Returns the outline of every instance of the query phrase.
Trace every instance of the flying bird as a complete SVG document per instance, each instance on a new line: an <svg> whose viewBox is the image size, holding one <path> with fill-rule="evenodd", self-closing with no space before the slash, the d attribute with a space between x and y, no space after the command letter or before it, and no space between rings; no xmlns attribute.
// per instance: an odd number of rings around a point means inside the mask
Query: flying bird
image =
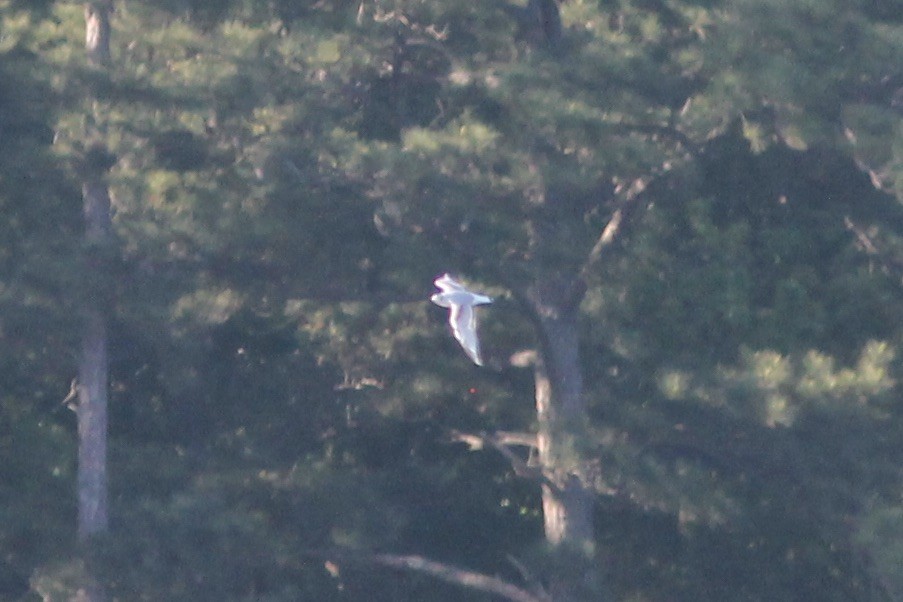
<svg viewBox="0 0 903 602"><path fill-rule="evenodd" d="M449 320L454 336L472 361L479 366L483 365L480 355L479 344L477 336L474 306L493 302L490 297L470 292L447 273L434 281L435 286L439 288L442 292L432 295L431 301L440 307L449 308Z"/></svg>

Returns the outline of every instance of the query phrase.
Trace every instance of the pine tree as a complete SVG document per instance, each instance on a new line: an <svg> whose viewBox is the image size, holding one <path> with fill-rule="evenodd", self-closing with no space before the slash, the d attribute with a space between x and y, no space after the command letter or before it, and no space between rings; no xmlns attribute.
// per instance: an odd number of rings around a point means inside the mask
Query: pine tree
<svg viewBox="0 0 903 602"><path fill-rule="evenodd" d="M775 2L597 3L574 1L464 4L121 3L117 8L109 77L63 69L79 46L79 13L52 2L54 20L23 27L26 41L59 69L51 80L65 99L91 88L105 116L106 152L118 159L109 174L116 236L115 320L107 322L113 387L111 455L117 522L96 564L111 594L123 598L460 599L462 575L512 594L555 598L868 599L869 581L887 583L894 550L873 528L892 517L900 474L895 392L899 215L891 201L899 162L893 142L900 23L877 7ZM432 278L448 269L496 298L480 325L488 369L470 366L428 300ZM57 123L58 152L84 136L78 108ZM35 580L42 592L65 591L69 565ZM28 365L29 382L70 380L65 370Z"/></svg>

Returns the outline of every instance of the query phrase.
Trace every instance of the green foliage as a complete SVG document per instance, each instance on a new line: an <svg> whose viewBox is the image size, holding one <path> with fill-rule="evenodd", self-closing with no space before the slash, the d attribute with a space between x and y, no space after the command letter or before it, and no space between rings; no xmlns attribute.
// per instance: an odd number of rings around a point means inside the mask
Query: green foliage
<svg viewBox="0 0 903 602"><path fill-rule="evenodd" d="M521 4L429 2L119 2L113 17L113 66L104 74L85 66L82 5L52 2L4 4L0 62L0 268L3 498L1 598L31 590L50 599L70 598L86 568L72 557L74 419L59 406L75 370L78 290L90 279L77 262L82 227L76 178L94 141L108 147L115 231L115 318L111 327L112 531L90 563L113 597L132 600L489 600L487 595L368 565L322 558L333 547L424 555L525 584L510 555L534 578L591 577L576 588L589 599L658 600L865 600L898 594L901 435L899 389L901 213L891 193L900 196L900 22L889 2L567 2L560 5L565 33L556 50L532 37ZM536 426L531 374L508 363L511 354L537 345L533 325L520 306L523 288L578 273L589 286L579 317L589 421L567 426L560 462L573 463L598 490L595 560L543 547L539 490L492 449L472 451L452 440L450 432L530 431ZM445 314L427 302L433 278L449 269L497 300L481 310L481 339L490 369L473 368L448 334ZM580 272L602 229L642 179L636 211L598 262Z"/></svg>

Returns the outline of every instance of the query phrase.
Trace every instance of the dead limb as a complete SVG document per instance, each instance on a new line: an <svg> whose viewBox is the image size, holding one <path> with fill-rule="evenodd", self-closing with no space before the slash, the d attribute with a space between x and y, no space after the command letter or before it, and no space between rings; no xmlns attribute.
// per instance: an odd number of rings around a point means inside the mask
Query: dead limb
<svg viewBox="0 0 903 602"><path fill-rule="evenodd" d="M78 383L77 376L70 381L70 389L67 395L51 413L55 412L61 408L65 407L72 411L77 411Z"/></svg>
<svg viewBox="0 0 903 602"><path fill-rule="evenodd" d="M530 465L511 450L508 445L526 445L532 447L536 447L536 436L525 433L503 433L508 436L506 441L506 437L498 433L465 433L454 430L450 433L451 440L466 443L473 451L489 447L494 449L507 459L515 473L518 477L530 479L548 487L554 492L560 492L559 486L545 474L541 467Z"/></svg>
<svg viewBox="0 0 903 602"><path fill-rule="evenodd" d="M844 216L844 222L845 226L855 237L860 248L868 255L875 257L885 270L898 277L903 276L903 262L879 247L872 234L868 232L865 228L853 221L849 216Z"/></svg>
<svg viewBox="0 0 903 602"><path fill-rule="evenodd" d="M552 602L549 596L543 589L535 593L519 587L500 578L473 571L442 562L431 560L419 555L375 554L340 550L310 550L303 555L316 557L332 563L339 562L374 564L391 568L425 573L448 583L493 594L512 602Z"/></svg>

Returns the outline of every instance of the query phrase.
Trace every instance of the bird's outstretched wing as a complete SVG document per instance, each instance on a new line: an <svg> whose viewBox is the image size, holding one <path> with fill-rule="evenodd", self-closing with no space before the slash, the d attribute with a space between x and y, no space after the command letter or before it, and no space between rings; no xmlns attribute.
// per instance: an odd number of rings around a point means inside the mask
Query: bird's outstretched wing
<svg viewBox="0 0 903 602"><path fill-rule="evenodd" d="M453 304L450 309L450 314L449 319L455 339L459 342L466 353L475 364L479 366L483 366L480 354L479 343L476 330L476 326L475 313L472 305L467 304L463 305Z"/></svg>
<svg viewBox="0 0 903 602"><path fill-rule="evenodd" d="M465 287L454 279L446 272L444 275L434 281L435 286L444 292L466 291Z"/></svg>

